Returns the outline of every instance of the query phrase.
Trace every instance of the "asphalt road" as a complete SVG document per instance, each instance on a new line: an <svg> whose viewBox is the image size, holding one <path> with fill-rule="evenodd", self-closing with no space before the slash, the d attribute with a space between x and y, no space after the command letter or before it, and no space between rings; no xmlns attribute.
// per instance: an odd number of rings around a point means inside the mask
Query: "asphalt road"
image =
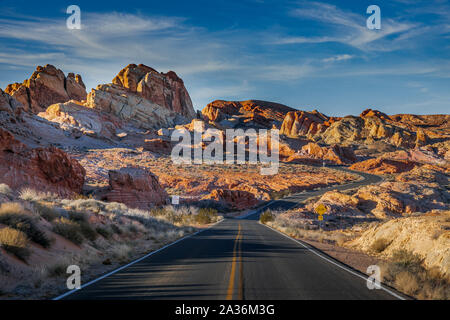
<svg viewBox="0 0 450 320"><path fill-rule="evenodd" d="M136 263L64 297L64 299L253 299L272 299L277 300L300 299L398 299L388 289L368 290L365 277L328 258L308 247L262 225L257 220L260 214L256 213L243 219L227 219L204 231L170 246ZM328 191L327 189L297 194L271 204L271 208L288 208L307 198ZM352 188L379 181L379 177L363 174L365 180L329 189L341 189Z"/></svg>

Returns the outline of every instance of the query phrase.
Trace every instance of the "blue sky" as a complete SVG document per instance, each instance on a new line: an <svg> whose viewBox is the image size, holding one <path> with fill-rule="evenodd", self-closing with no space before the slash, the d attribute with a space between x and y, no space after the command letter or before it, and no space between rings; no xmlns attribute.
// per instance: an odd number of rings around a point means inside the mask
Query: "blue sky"
<svg viewBox="0 0 450 320"><path fill-rule="evenodd" d="M216 99L236 100L257 99L283 103L298 109L307 110L317 109L329 115L358 114L368 106L390 114L401 113L429 114L450 112L450 4L448 0L332 1L283 1L277 0L203 1L37 1L1 0L0 5L0 87L4 89L8 83L20 82L29 77L37 65L53 64L65 72L80 73L89 89L101 83L108 83L128 63L143 63L164 72L173 70L184 79L196 109L201 109L208 103ZM81 7L82 30L66 29L66 9L72 3ZM366 8L374 3L381 8L381 30L366 29Z"/></svg>

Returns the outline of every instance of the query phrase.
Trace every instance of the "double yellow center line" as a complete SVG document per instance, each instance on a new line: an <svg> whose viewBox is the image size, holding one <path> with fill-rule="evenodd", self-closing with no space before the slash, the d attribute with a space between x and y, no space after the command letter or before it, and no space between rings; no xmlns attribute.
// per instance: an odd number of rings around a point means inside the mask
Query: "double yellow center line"
<svg viewBox="0 0 450 320"><path fill-rule="evenodd" d="M226 300L232 300L233 296L235 280L236 268L236 264L239 263L239 288L238 295L239 300L243 300L243 275L242 252L242 239L241 224L239 223L238 233L235 239L233 253L233 257L229 282L228 287Z"/></svg>

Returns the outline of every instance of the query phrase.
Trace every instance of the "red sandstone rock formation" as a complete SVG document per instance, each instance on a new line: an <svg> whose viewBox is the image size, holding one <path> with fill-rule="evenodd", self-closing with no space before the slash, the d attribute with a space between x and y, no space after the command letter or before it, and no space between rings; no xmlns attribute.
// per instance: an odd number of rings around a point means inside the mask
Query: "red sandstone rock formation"
<svg viewBox="0 0 450 320"><path fill-rule="evenodd" d="M241 210L250 208L258 204L258 201L252 193L246 191L236 190L219 189L215 189L208 195L202 198L205 199L209 199L217 201L221 203L234 210Z"/></svg>
<svg viewBox="0 0 450 320"><path fill-rule="evenodd" d="M65 153L61 150L54 147L32 149L17 140L7 131L0 129L0 183L4 183L8 185L13 189L20 189L28 187L41 191L48 191L56 193L62 196L69 196L75 193L81 193L85 177L85 170L76 160L72 159Z"/></svg>
<svg viewBox="0 0 450 320"><path fill-rule="evenodd" d="M240 126L245 126L258 125L264 127L271 128L274 124L279 127L278 123L281 123L288 112L295 111L294 109L284 105L276 103L257 100L237 101L231 101L217 100L210 103L202 110L202 114L205 119L209 121L220 122L234 116L236 116Z"/></svg>
<svg viewBox="0 0 450 320"><path fill-rule="evenodd" d="M172 71L165 74L157 72L153 69L144 65L138 65L130 64L126 68L122 69L114 79L112 84L107 84L99 85L88 94L86 106L115 115L133 125L141 128L150 129L154 129L172 127L180 123L185 123L193 119L196 115L191 100L182 80Z"/></svg>
<svg viewBox="0 0 450 320"><path fill-rule="evenodd" d="M330 161L336 164L347 164L352 163L356 161L356 157L353 151L350 147L342 147L338 145L334 145L330 147L322 147L316 143L309 143L302 147L302 151L310 156L314 158L319 159Z"/></svg>
<svg viewBox="0 0 450 320"><path fill-rule="evenodd" d="M362 118L369 117L376 117L383 120L390 120L389 116L377 110L367 109L360 114L361 119Z"/></svg>
<svg viewBox="0 0 450 320"><path fill-rule="evenodd" d="M130 64L119 72L119 74L113 79L112 83L123 87L158 105L182 115L189 119L194 118L196 114L193 109L192 102L182 79L177 76L175 72L171 71L164 73L160 73L150 67L140 64L138 65Z"/></svg>
<svg viewBox="0 0 450 320"><path fill-rule="evenodd" d="M166 203L168 197L166 192L161 186L157 177L149 171L140 168L130 167L125 167L118 170L109 170L109 188L106 193L102 196L103 200L123 203L132 208L149 209L155 206L162 205Z"/></svg>
<svg viewBox="0 0 450 320"><path fill-rule="evenodd" d="M72 99L81 101L86 99L86 89L80 75L71 73L70 72L66 78L63 72L52 65L47 65L44 67L38 66L36 70L29 79L21 83L16 83L8 85L5 91L23 105L26 110L35 113L42 112L50 105L57 103L62 103Z"/></svg>
<svg viewBox="0 0 450 320"><path fill-rule="evenodd" d="M15 117L19 116L23 109L23 105L15 99L13 98L7 93L0 89L0 112L5 112L14 117Z"/></svg>
<svg viewBox="0 0 450 320"><path fill-rule="evenodd" d="M335 118L331 118L324 115L319 112L315 111L311 112L301 111L296 111L294 112L289 112L284 119L281 127L280 134L283 134L289 136L314 135L321 132L325 131L327 127L337 119Z"/></svg>
<svg viewBox="0 0 450 320"><path fill-rule="evenodd" d="M366 172L374 174L387 174L400 173L412 170L416 165L414 162L406 160L395 160L379 158L374 158L376 159L371 159L353 164L349 169Z"/></svg>
<svg viewBox="0 0 450 320"><path fill-rule="evenodd" d="M156 138L154 139L146 139L144 144L143 149L149 151L156 153L166 154L170 154L172 150L172 145L170 141L164 140L160 138Z"/></svg>

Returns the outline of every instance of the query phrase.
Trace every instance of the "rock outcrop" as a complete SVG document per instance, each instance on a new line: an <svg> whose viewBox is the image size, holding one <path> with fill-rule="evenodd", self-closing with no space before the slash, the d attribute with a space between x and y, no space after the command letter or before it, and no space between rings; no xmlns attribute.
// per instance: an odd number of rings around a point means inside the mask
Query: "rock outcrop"
<svg viewBox="0 0 450 320"><path fill-rule="evenodd" d="M15 99L13 98L7 93L0 89L0 112L4 112L14 117L18 117L22 111L23 109L23 105Z"/></svg>
<svg viewBox="0 0 450 320"><path fill-rule="evenodd" d="M153 139L145 139L145 142L143 148L145 150L150 151L154 153L157 153L169 155L170 154L172 150L172 146L171 141L166 140L159 138L155 138Z"/></svg>
<svg viewBox="0 0 450 320"><path fill-rule="evenodd" d="M349 167L353 170L366 172L374 174L389 174L400 173L412 170L416 165L414 162L406 160L395 160L380 158L373 158L375 159L370 159L360 162L358 162Z"/></svg>
<svg viewBox="0 0 450 320"><path fill-rule="evenodd" d="M303 136L311 136L325 131L327 127L329 127L331 123L335 122L338 118L330 118L319 112L315 110L311 112L301 111L289 112L284 119L280 130L280 134L292 137Z"/></svg>
<svg viewBox="0 0 450 320"><path fill-rule="evenodd" d="M346 145L354 143L370 145L378 141L398 147L414 147L415 143L415 134L409 131L390 123L388 123L381 118L374 116L366 116L364 118L358 117L348 116L331 124L320 137L323 142L327 144L341 144Z"/></svg>
<svg viewBox="0 0 450 320"><path fill-rule="evenodd" d="M104 200L123 203L132 208L149 209L155 206L166 204L168 196L164 189L161 186L157 177L149 171L141 168L131 167L125 167L118 170L109 170L109 187L106 193L102 196L102 200Z"/></svg>
<svg viewBox="0 0 450 320"><path fill-rule="evenodd" d="M159 73L153 69L144 65L138 65L130 64L119 73L113 80L113 84L103 84L98 86L88 94L86 106L91 108L110 113L126 121L135 126L146 129L155 129L163 127L172 127L180 123L185 123L191 120L196 116L191 100L182 80L172 71L165 74Z"/></svg>
<svg viewBox="0 0 450 320"><path fill-rule="evenodd" d="M26 111L37 113L44 111L49 106L53 104L66 102L72 99L81 101L86 99L86 89L84 84L80 75L71 73L66 77L63 72L52 65L43 66L39 66L30 78L21 83L16 83L8 85L5 91L23 105Z"/></svg>
<svg viewBox="0 0 450 320"><path fill-rule="evenodd" d="M150 67L140 64L138 65L130 64L119 72L119 74L111 81L115 84L126 88L132 92L137 93L144 98L171 111L178 113L190 120L196 117L190 97L182 79L178 77L176 73L172 71L165 73L160 73Z"/></svg>
<svg viewBox="0 0 450 320"><path fill-rule="evenodd" d="M376 117L383 120L390 120L389 116L384 113L377 110L369 109L365 109L360 115L361 118L372 117Z"/></svg>
<svg viewBox="0 0 450 320"><path fill-rule="evenodd" d="M73 137L78 138L83 134L94 137L111 139L115 137L117 129L122 128L122 123L118 118L110 114L103 113L85 106L74 101L70 101L65 103L60 103L49 106L46 111L38 114L39 116L59 125L60 129L70 132Z"/></svg>
<svg viewBox="0 0 450 320"><path fill-rule="evenodd" d="M251 127L270 128L274 125L279 128L285 116L289 112L296 110L281 104L270 102L257 100L237 101L231 101L217 100L208 104L202 111L203 118L208 121L217 123L224 128L240 128Z"/></svg>
<svg viewBox="0 0 450 320"><path fill-rule="evenodd" d="M64 196L69 196L77 193L81 193L85 177L85 170L76 160L72 159L65 153L61 150L54 147L33 149L18 141L6 130L0 129L0 182L8 185L13 189L18 190L29 187L41 191L49 191Z"/></svg>
<svg viewBox="0 0 450 320"><path fill-rule="evenodd" d="M353 151L350 147L342 147L338 145L326 146L322 147L316 143L311 142L306 145L302 147L302 152L310 156L315 159L319 159L329 161L336 164L348 164L356 162L356 157Z"/></svg>
<svg viewBox="0 0 450 320"><path fill-rule="evenodd" d="M224 205L232 210L241 210L248 209L255 206L259 202L252 193L246 191L236 190L219 189L215 189L208 195L202 198L217 201L223 205Z"/></svg>

